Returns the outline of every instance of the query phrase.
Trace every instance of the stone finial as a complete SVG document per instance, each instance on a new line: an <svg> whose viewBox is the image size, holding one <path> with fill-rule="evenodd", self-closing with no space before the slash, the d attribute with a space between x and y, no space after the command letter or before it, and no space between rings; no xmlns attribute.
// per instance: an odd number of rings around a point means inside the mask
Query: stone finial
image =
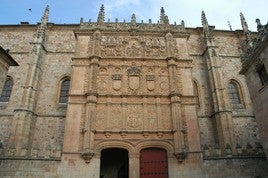
<svg viewBox="0 0 268 178"><path fill-rule="evenodd" d="M230 21L227 21L229 29L231 30L229 31L233 31Z"/></svg>
<svg viewBox="0 0 268 178"><path fill-rule="evenodd" d="M131 18L131 22L132 26L136 26L136 17L134 13L133 13Z"/></svg>
<svg viewBox="0 0 268 178"><path fill-rule="evenodd" d="M165 15L166 17L165 13L164 9L165 8L161 7L160 12L160 23L163 24L165 20Z"/></svg>
<svg viewBox="0 0 268 178"><path fill-rule="evenodd" d="M166 15L163 7L161 7L160 12L160 24L169 24L169 20L167 15Z"/></svg>
<svg viewBox="0 0 268 178"><path fill-rule="evenodd" d="M100 8L99 14L98 15L98 19L97 20L98 24L103 24L105 20L105 14L104 9L104 5L102 4Z"/></svg>
<svg viewBox="0 0 268 178"><path fill-rule="evenodd" d="M261 30L263 26L260 21L261 20L257 18L256 20L257 26L257 30L260 31Z"/></svg>
<svg viewBox="0 0 268 178"><path fill-rule="evenodd" d="M240 14L240 18L243 31L246 38L246 42L251 48L252 46L252 40L250 32L248 28L247 22L246 21L242 12Z"/></svg>
<svg viewBox="0 0 268 178"><path fill-rule="evenodd" d="M242 12L240 13L240 17L242 28L245 34L246 33L250 30L248 30L248 26L246 21Z"/></svg>
<svg viewBox="0 0 268 178"><path fill-rule="evenodd" d="M205 14L204 11L202 11L201 16L202 25L204 30L204 31L208 31L209 29L209 27L207 19Z"/></svg>
<svg viewBox="0 0 268 178"><path fill-rule="evenodd" d="M181 24L184 28L185 27L185 23L183 19L181 22Z"/></svg>

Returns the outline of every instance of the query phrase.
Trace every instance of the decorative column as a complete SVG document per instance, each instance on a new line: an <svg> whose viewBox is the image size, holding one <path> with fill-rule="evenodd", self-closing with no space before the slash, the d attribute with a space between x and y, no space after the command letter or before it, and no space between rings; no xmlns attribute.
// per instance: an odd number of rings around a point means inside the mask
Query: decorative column
<svg viewBox="0 0 268 178"><path fill-rule="evenodd" d="M129 178L135 178L140 177L140 154L138 153L129 153Z"/></svg>
<svg viewBox="0 0 268 178"><path fill-rule="evenodd" d="M89 80L88 87L88 91L86 94L86 110L85 125L85 129L86 131L84 135L83 145L82 156L85 160L87 163L91 159L94 153L94 132L95 130L94 125L94 121L96 117L96 113L97 93L97 80L98 64L100 57L96 56L92 56L90 57L91 61L89 68L89 74L88 78Z"/></svg>
<svg viewBox="0 0 268 178"><path fill-rule="evenodd" d="M35 35L34 41L31 44L32 48L28 58L30 58L28 66L28 71L25 84L23 88L22 100L20 102L20 107L14 110L14 116L11 130L11 134L9 140L9 145L8 156L29 156L31 151L34 132L36 120L36 113L35 113L37 98L38 93L40 89L40 80L42 73L42 68L41 70L42 62L42 58L44 51L45 35L45 31L46 31L49 13L49 7L47 6L44 13Z"/></svg>
<svg viewBox="0 0 268 178"><path fill-rule="evenodd" d="M177 70L175 53L176 47L176 43L171 33L168 33L166 36L167 56L168 73L169 77L170 98L171 104L171 115L173 124L174 136L174 141L175 151L174 153L176 157L179 161L180 163L186 156L186 149L184 141L184 133L183 122L181 112L181 103L180 98L181 94L179 92L178 87L178 83L176 77L176 70Z"/></svg>
<svg viewBox="0 0 268 178"><path fill-rule="evenodd" d="M204 12L202 10L202 22L204 34L205 47L206 47L204 54L207 65L209 77L209 81L212 94L213 104L214 108L214 112L212 118L216 120L217 131L219 142L222 154L225 154L226 147L231 147L234 155L235 153L235 144L233 135L234 135L233 127L232 112L229 107L226 98L228 97L226 89L223 86L221 82L223 78L221 68L218 63L219 57L217 50L218 47L214 44L214 38L212 32L213 28L209 26Z"/></svg>

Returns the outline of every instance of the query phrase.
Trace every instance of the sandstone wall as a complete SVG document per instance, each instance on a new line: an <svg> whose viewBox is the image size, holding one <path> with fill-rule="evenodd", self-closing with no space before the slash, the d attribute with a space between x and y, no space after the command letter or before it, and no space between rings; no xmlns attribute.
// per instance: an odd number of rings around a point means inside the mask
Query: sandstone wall
<svg viewBox="0 0 268 178"><path fill-rule="evenodd" d="M229 99L229 107L232 111L235 137L236 143L244 147L249 143L254 146L256 142L260 142L259 137L259 131L253 114L253 110L245 78L245 76L238 74L242 66L240 50L240 41L238 32L229 32L231 33L217 31L214 33L215 39L215 45L219 47L217 49L219 54L218 63L222 71L221 80L223 87L226 91L227 97L229 97L228 92L228 84L230 80L234 80L238 82L240 88L241 94L242 107L238 108L232 108L231 102ZM201 138L201 145L209 145L214 146L217 142L217 133L215 121L210 118L213 113L213 110L210 85L209 80L207 65L203 55L204 50L202 32L194 31L189 38L188 43L189 52L193 61L193 67L192 72L193 80L198 84L199 102L199 106L197 107L197 111L199 118L199 122Z"/></svg>

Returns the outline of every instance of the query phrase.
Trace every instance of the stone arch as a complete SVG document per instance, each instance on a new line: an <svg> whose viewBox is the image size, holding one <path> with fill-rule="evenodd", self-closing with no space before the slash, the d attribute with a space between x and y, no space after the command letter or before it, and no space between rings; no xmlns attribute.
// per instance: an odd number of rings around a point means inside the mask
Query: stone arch
<svg viewBox="0 0 268 178"><path fill-rule="evenodd" d="M174 148L172 144L166 141L156 140L147 141L149 140L145 141L142 141L137 144L135 148L136 154L139 154L142 149L149 148L161 148L166 150L169 157L172 156L173 156L174 150Z"/></svg>
<svg viewBox="0 0 268 178"><path fill-rule="evenodd" d="M119 148L124 149L128 151L129 155L131 155L135 153L134 150L134 146L131 142L125 141L104 141L102 142L101 142L95 145L95 153L96 155L100 155L102 150L104 149L111 148Z"/></svg>

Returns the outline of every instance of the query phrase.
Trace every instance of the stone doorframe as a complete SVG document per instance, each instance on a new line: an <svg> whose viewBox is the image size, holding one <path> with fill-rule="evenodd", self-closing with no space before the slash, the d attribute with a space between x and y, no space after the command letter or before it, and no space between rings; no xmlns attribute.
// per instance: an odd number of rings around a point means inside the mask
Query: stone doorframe
<svg viewBox="0 0 268 178"><path fill-rule="evenodd" d="M174 154L174 149L173 145L169 142L168 141L154 140L147 140L136 142L136 144L130 141L114 141L104 140L97 143L96 142L95 149L95 155L99 160L101 156L101 152L103 149L114 148L119 148L124 149L128 151L129 161L129 178L139 178L140 176L140 152L142 149L149 148L161 148L167 150L168 164L170 163L170 159L175 159ZM170 172L170 165L169 167L169 174ZM100 164L99 166L98 164L99 168L100 170Z"/></svg>

